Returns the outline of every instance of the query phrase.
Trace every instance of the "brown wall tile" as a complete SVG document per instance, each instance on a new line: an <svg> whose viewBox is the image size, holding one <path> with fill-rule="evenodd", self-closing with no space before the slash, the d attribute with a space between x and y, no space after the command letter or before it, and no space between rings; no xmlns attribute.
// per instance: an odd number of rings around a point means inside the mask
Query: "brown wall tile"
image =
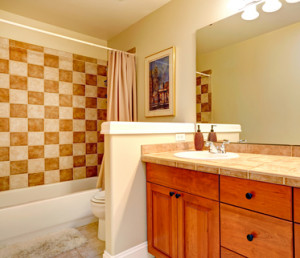
<svg viewBox="0 0 300 258"><path fill-rule="evenodd" d="M4 191L9 190L9 178L8 176L6 177L0 177L0 191Z"/></svg>
<svg viewBox="0 0 300 258"><path fill-rule="evenodd" d="M97 86L97 77L96 75L86 74L86 84L88 85L92 85Z"/></svg>
<svg viewBox="0 0 300 258"><path fill-rule="evenodd" d="M98 154L98 165L101 165L103 158L104 154Z"/></svg>
<svg viewBox="0 0 300 258"><path fill-rule="evenodd" d="M247 151L248 153L259 154L272 155L291 156L292 154L292 148L291 146L277 145L265 145L251 144L247 144Z"/></svg>
<svg viewBox="0 0 300 258"><path fill-rule="evenodd" d="M292 146L292 156L295 157L300 157L300 146Z"/></svg>
<svg viewBox="0 0 300 258"><path fill-rule="evenodd" d="M92 177L97 176L97 166L90 166L92 167L87 167L86 170L86 177L89 178L87 177Z"/></svg>
<svg viewBox="0 0 300 258"><path fill-rule="evenodd" d="M86 154L96 154L97 152L97 143L87 143L86 146Z"/></svg>
<svg viewBox="0 0 300 258"><path fill-rule="evenodd" d="M13 133L14 132L10 133L10 146L24 146L28 145L28 133L26 132L17 132Z"/></svg>
<svg viewBox="0 0 300 258"><path fill-rule="evenodd" d="M107 120L107 110L98 109L97 112L98 121L99 120Z"/></svg>
<svg viewBox="0 0 300 258"><path fill-rule="evenodd" d="M73 145L71 144L63 144L65 145L61 145L59 146L60 156L72 156L73 154Z"/></svg>
<svg viewBox="0 0 300 258"><path fill-rule="evenodd" d="M28 76L31 77L43 79L44 77L44 67L42 66L32 64L28 64Z"/></svg>
<svg viewBox="0 0 300 258"><path fill-rule="evenodd" d="M8 75L9 71L9 62L8 60L0 59L0 73L7 73Z"/></svg>
<svg viewBox="0 0 300 258"><path fill-rule="evenodd" d="M85 109L83 108L73 108L73 119L85 119Z"/></svg>
<svg viewBox="0 0 300 258"><path fill-rule="evenodd" d="M60 68L59 73L59 81L68 82L72 82L73 80L73 75L72 71L62 70Z"/></svg>
<svg viewBox="0 0 300 258"><path fill-rule="evenodd" d="M10 175L14 175L27 173L28 171L28 160L24 160L20 161L11 161L10 164Z"/></svg>
<svg viewBox="0 0 300 258"><path fill-rule="evenodd" d="M29 174L28 177L28 183L29 187L33 186L42 185L44 184L44 173L32 173L34 174Z"/></svg>
<svg viewBox="0 0 300 258"><path fill-rule="evenodd" d="M27 118L27 105L23 104L10 104L10 117Z"/></svg>
<svg viewBox="0 0 300 258"><path fill-rule="evenodd" d="M57 68L59 67L59 57L54 55L46 54L44 54L44 65L47 66Z"/></svg>
<svg viewBox="0 0 300 258"><path fill-rule="evenodd" d="M20 76L10 75L10 88L13 89L27 90L27 77Z"/></svg>
<svg viewBox="0 0 300 258"><path fill-rule="evenodd" d="M85 63L84 61L76 60L77 59L73 60L73 70L79 72L85 73Z"/></svg>
<svg viewBox="0 0 300 258"><path fill-rule="evenodd" d="M46 80L44 82L44 90L45 92L54 93L58 93L59 91L59 85L58 81Z"/></svg>
<svg viewBox="0 0 300 258"><path fill-rule="evenodd" d="M59 158L46 158L45 161L45 171L56 170L60 169L59 168Z"/></svg>
<svg viewBox="0 0 300 258"><path fill-rule="evenodd" d="M0 118L0 132L9 132L9 118Z"/></svg>
<svg viewBox="0 0 300 258"><path fill-rule="evenodd" d="M43 145L41 146L28 146L28 158L31 159L35 159L44 158L44 147Z"/></svg>
<svg viewBox="0 0 300 258"><path fill-rule="evenodd" d="M29 50L37 51L42 52L44 51L44 48L43 47L31 44L19 41L11 40L10 38L9 43L9 45L12 46L22 48Z"/></svg>
<svg viewBox="0 0 300 258"><path fill-rule="evenodd" d="M98 142L104 142L104 134L100 134L100 132L97 133L98 138Z"/></svg>
<svg viewBox="0 0 300 258"><path fill-rule="evenodd" d="M9 54L10 60L25 62L27 62L27 50L22 48L12 47L10 47L9 50Z"/></svg>
<svg viewBox="0 0 300 258"><path fill-rule="evenodd" d="M35 92L29 91L28 94L28 104L43 105L44 105L44 93L40 92Z"/></svg>
<svg viewBox="0 0 300 258"><path fill-rule="evenodd" d="M73 166L76 167L82 167L86 165L86 156L84 155L80 156L74 156L73 161Z"/></svg>
<svg viewBox="0 0 300 258"><path fill-rule="evenodd" d="M71 120L65 120L61 119L59 122L59 128L60 126L59 130L62 131L72 131L73 129L73 121Z"/></svg>
<svg viewBox="0 0 300 258"><path fill-rule="evenodd" d="M73 143L85 143L85 132L73 132Z"/></svg>
<svg viewBox="0 0 300 258"><path fill-rule="evenodd" d="M199 86L201 85L201 77L200 76L196 78L196 85Z"/></svg>
<svg viewBox="0 0 300 258"><path fill-rule="evenodd" d="M45 132L44 136L45 138L45 143L46 145L51 144L59 144L59 132Z"/></svg>
<svg viewBox="0 0 300 258"><path fill-rule="evenodd" d="M201 93L208 93L208 84L204 84L206 85L201 85Z"/></svg>
<svg viewBox="0 0 300 258"><path fill-rule="evenodd" d="M97 121L95 120L87 120L86 123L86 130L89 131L97 131Z"/></svg>
<svg viewBox="0 0 300 258"><path fill-rule="evenodd" d="M73 54L73 59L92 63L97 63L97 59L89 57L79 55L75 54Z"/></svg>
<svg viewBox="0 0 300 258"><path fill-rule="evenodd" d="M55 106L45 106L45 118L48 119L58 119L59 117L59 107Z"/></svg>
<svg viewBox="0 0 300 258"><path fill-rule="evenodd" d="M9 102L9 89L0 88L0 102Z"/></svg>
<svg viewBox="0 0 300 258"><path fill-rule="evenodd" d="M74 95L85 96L85 85L81 84L73 84L73 93Z"/></svg>
<svg viewBox="0 0 300 258"><path fill-rule="evenodd" d="M73 180L73 169L62 169L64 170L60 170L60 182Z"/></svg>
<svg viewBox="0 0 300 258"><path fill-rule="evenodd" d="M97 98L93 98L87 97L86 100L86 108L97 108Z"/></svg>
<svg viewBox="0 0 300 258"><path fill-rule="evenodd" d="M59 105L61 106L68 107L72 107L72 95L68 95L60 94L59 97Z"/></svg>
<svg viewBox="0 0 300 258"><path fill-rule="evenodd" d="M97 94L98 98L106 98L107 96L107 88L102 87L98 87L97 90Z"/></svg>
<svg viewBox="0 0 300 258"><path fill-rule="evenodd" d="M98 65L97 68L97 74L103 76L107 76L107 67L102 65Z"/></svg>
<svg viewBox="0 0 300 258"><path fill-rule="evenodd" d="M0 161L9 161L9 147L0 147Z"/></svg>
<svg viewBox="0 0 300 258"><path fill-rule="evenodd" d="M44 119L33 119L29 118L28 121L28 131L31 132L35 132L44 131Z"/></svg>
<svg viewBox="0 0 300 258"><path fill-rule="evenodd" d="M202 103L201 106L201 112L210 112L211 110L210 105L207 103Z"/></svg>

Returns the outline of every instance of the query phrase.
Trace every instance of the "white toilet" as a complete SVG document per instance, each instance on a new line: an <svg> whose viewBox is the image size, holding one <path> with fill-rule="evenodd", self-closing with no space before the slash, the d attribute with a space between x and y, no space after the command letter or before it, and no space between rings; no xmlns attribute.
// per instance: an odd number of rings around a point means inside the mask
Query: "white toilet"
<svg viewBox="0 0 300 258"><path fill-rule="evenodd" d="M105 241L105 191L100 191L92 197L91 202L91 208L94 215L95 216L98 218L99 218L98 231L98 238L103 241Z"/></svg>

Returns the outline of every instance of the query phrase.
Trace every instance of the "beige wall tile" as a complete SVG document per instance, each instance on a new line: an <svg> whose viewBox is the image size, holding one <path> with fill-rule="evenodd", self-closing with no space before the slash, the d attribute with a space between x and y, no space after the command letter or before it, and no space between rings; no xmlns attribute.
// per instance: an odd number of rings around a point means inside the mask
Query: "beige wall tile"
<svg viewBox="0 0 300 258"><path fill-rule="evenodd" d="M62 144L72 144L73 142L73 132L59 132L59 143Z"/></svg>
<svg viewBox="0 0 300 258"><path fill-rule="evenodd" d="M43 66L44 64L44 53L36 51L28 50L27 53L27 62L30 64L40 65Z"/></svg>
<svg viewBox="0 0 300 258"><path fill-rule="evenodd" d="M3 118L9 118L10 116L10 104L8 103L0 103L0 117Z"/></svg>
<svg viewBox="0 0 300 258"><path fill-rule="evenodd" d="M85 72L86 74L90 74L97 75L97 64L86 62L85 65Z"/></svg>
<svg viewBox="0 0 300 258"><path fill-rule="evenodd" d="M2 177L9 176L10 174L10 162L8 161L1 161L0 164L0 177Z"/></svg>
<svg viewBox="0 0 300 258"><path fill-rule="evenodd" d="M85 116L86 120L97 120L97 109L94 109L86 108L86 114Z"/></svg>
<svg viewBox="0 0 300 258"><path fill-rule="evenodd" d="M86 101L85 97L81 96L73 96L73 107L81 108L85 108L85 99Z"/></svg>
<svg viewBox="0 0 300 258"><path fill-rule="evenodd" d="M59 93L62 94L72 95L73 93L73 84L68 82L59 82Z"/></svg>
<svg viewBox="0 0 300 258"><path fill-rule="evenodd" d="M29 146L33 146L44 145L44 132L28 132L28 144Z"/></svg>
<svg viewBox="0 0 300 258"><path fill-rule="evenodd" d="M28 104L28 91L22 90L10 89L10 103L19 104Z"/></svg>
<svg viewBox="0 0 300 258"><path fill-rule="evenodd" d="M84 143L74 143L73 146L73 155L76 156L85 155L86 153L86 144Z"/></svg>
<svg viewBox="0 0 300 258"><path fill-rule="evenodd" d="M103 76L97 76L97 86L104 87L106 87L105 81L107 80L107 77Z"/></svg>
<svg viewBox="0 0 300 258"><path fill-rule="evenodd" d="M44 146L45 152L45 158L52 158L59 157L59 146L58 144L56 145L46 145Z"/></svg>
<svg viewBox="0 0 300 258"><path fill-rule="evenodd" d="M9 46L9 39L1 37L0 38L0 47L4 47L8 48Z"/></svg>
<svg viewBox="0 0 300 258"><path fill-rule="evenodd" d="M86 143L96 143L97 141L97 132L86 132Z"/></svg>
<svg viewBox="0 0 300 258"><path fill-rule="evenodd" d="M45 119L44 122L44 128L45 132L58 132L59 130L59 119Z"/></svg>
<svg viewBox="0 0 300 258"><path fill-rule="evenodd" d="M0 47L0 59L4 59L8 60L9 58L9 48L5 47Z"/></svg>
<svg viewBox="0 0 300 258"><path fill-rule="evenodd" d="M28 174L20 174L18 175L14 175L10 176L10 189L16 189L28 187Z"/></svg>
<svg viewBox="0 0 300 258"><path fill-rule="evenodd" d="M60 182L60 175L59 170L53 170L51 171L46 171L44 172L44 176L45 184L57 183Z"/></svg>
<svg viewBox="0 0 300 258"><path fill-rule="evenodd" d="M48 54L60 56L70 58L74 57L73 56L73 54L71 53L60 50L57 50L49 48L45 48L44 51L44 52Z"/></svg>
<svg viewBox="0 0 300 258"><path fill-rule="evenodd" d="M9 74L4 74L0 73L0 88L9 88Z"/></svg>
<svg viewBox="0 0 300 258"><path fill-rule="evenodd" d="M71 107L59 107L59 118L62 119L72 119L73 117L73 108Z"/></svg>
<svg viewBox="0 0 300 258"><path fill-rule="evenodd" d="M98 154L100 154L104 153L104 143L103 142L99 142L97 143L97 147L98 151L97 149Z"/></svg>
<svg viewBox="0 0 300 258"><path fill-rule="evenodd" d="M9 64L10 74L14 75L23 76L27 76L27 63L15 61L11 61L10 59Z"/></svg>
<svg viewBox="0 0 300 258"><path fill-rule="evenodd" d="M85 73L75 72L73 72L73 83L80 84L85 84Z"/></svg>
<svg viewBox="0 0 300 258"><path fill-rule="evenodd" d="M28 105L28 118L44 118L44 106L42 105Z"/></svg>
<svg viewBox="0 0 300 258"><path fill-rule="evenodd" d="M44 79L47 80L51 80L58 81L59 79L59 69L57 68L48 67L44 67Z"/></svg>
<svg viewBox="0 0 300 258"><path fill-rule="evenodd" d="M28 77L28 90L31 91L40 92L44 92L44 81L43 79Z"/></svg>
<svg viewBox="0 0 300 258"><path fill-rule="evenodd" d="M97 108L100 109L107 109L107 100L102 98L98 98L97 101Z"/></svg>
<svg viewBox="0 0 300 258"><path fill-rule="evenodd" d="M61 157L59 158L60 162L59 160L60 166L59 164L60 169L66 169L73 168L73 156L67 156L65 157Z"/></svg>
<svg viewBox="0 0 300 258"><path fill-rule="evenodd" d="M8 132L0 132L0 147L6 147L10 146L10 133ZM1 109L1 105L0 107Z"/></svg>
<svg viewBox="0 0 300 258"><path fill-rule="evenodd" d="M86 125L85 120L73 120L73 131L80 132L84 132L86 129L85 125L85 123Z"/></svg>
<svg viewBox="0 0 300 258"><path fill-rule="evenodd" d="M28 147L26 146L11 146L10 149L10 160L12 161L23 160L27 160L28 158Z"/></svg>
<svg viewBox="0 0 300 258"><path fill-rule="evenodd" d="M59 106L59 94L55 93L44 93L44 105L49 106Z"/></svg>
<svg viewBox="0 0 300 258"><path fill-rule="evenodd" d="M105 60L97 59L97 63L98 65L107 66L108 62Z"/></svg>
<svg viewBox="0 0 300 258"><path fill-rule="evenodd" d="M73 65L72 58L69 58L61 56L59 58L59 69L62 69L72 71L73 67Z"/></svg>
<svg viewBox="0 0 300 258"><path fill-rule="evenodd" d="M81 179L86 178L86 167L80 167L76 168L73 168L73 179Z"/></svg>
<svg viewBox="0 0 300 258"><path fill-rule="evenodd" d="M98 162L98 158L97 154L89 154L91 155L86 155L86 166L96 166Z"/></svg>
<svg viewBox="0 0 300 258"><path fill-rule="evenodd" d="M29 159L28 162L28 173L34 173L43 172L45 171L45 167L44 164L45 164L44 159Z"/></svg>
<svg viewBox="0 0 300 258"><path fill-rule="evenodd" d="M97 97L97 87L93 86L87 85L85 87L85 93L86 97Z"/></svg>
<svg viewBox="0 0 300 258"><path fill-rule="evenodd" d="M10 131L13 132L27 132L28 130L28 119L26 118L10 118Z"/></svg>

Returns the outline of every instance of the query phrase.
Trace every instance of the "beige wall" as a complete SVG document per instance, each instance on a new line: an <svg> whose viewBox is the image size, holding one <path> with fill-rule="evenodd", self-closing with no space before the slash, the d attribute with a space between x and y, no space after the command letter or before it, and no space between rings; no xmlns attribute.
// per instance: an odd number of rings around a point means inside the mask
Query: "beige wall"
<svg viewBox="0 0 300 258"><path fill-rule="evenodd" d="M103 60L107 60L107 51L105 50L64 39L59 38L41 33L18 27L0 22L0 37L12 39L29 43L51 48L64 51L86 56L92 57ZM25 25L30 26L66 36L106 46L107 45L107 41L95 38L79 33L44 23L28 18L23 17L15 14L0 10L0 18Z"/></svg>
<svg viewBox="0 0 300 258"><path fill-rule="evenodd" d="M195 81L196 61L195 34L197 30L209 24L217 21L230 15L230 11L227 7L228 2L223 0L172 0L171 2L156 11L143 19L112 39L108 41L108 46L116 48L126 50L136 47L137 51L137 74L138 96L138 120L143 121L196 122L196 110ZM145 118L144 113L144 90L145 86L144 79L144 58L147 56L156 52L170 47L171 46L176 46L176 56L177 60L176 65L176 117Z"/></svg>
<svg viewBox="0 0 300 258"><path fill-rule="evenodd" d="M198 60L197 69L200 71L210 69L212 70L212 92L213 114L213 122L218 123L236 123L241 124L243 131L240 138L246 138L249 142L256 143L300 144L299 130L300 126L299 113L299 105L300 93L299 86L300 76L299 69L300 51L299 47L300 43L300 22L278 30L241 42L223 48L209 53L198 56Z"/></svg>

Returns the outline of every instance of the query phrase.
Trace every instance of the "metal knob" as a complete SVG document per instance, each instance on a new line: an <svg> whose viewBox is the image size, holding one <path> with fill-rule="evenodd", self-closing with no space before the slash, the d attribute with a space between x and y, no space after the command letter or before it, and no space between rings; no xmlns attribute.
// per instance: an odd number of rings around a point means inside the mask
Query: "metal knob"
<svg viewBox="0 0 300 258"><path fill-rule="evenodd" d="M252 240L253 242L254 236L253 234L252 234L248 234L247 236L247 240L251 242Z"/></svg>
<svg viewBox="0 0 300 258"><path fill-rule="evenodd" d="M251 193L246 193L246 195L245 195L248 200L250 200L253 196L253 194Z"/></svg>
<svg viewBox="0 0 300 258"><path fill-rule="evenodd" d="M176 192L169 192L169 195L172 197L175 193Z"/></svg>
<svg viewBox="0 0 300 258"><path fill-rule="evenodd" d="M182 194L177 194L174 196L178 199L181 195Z"/></svg>

